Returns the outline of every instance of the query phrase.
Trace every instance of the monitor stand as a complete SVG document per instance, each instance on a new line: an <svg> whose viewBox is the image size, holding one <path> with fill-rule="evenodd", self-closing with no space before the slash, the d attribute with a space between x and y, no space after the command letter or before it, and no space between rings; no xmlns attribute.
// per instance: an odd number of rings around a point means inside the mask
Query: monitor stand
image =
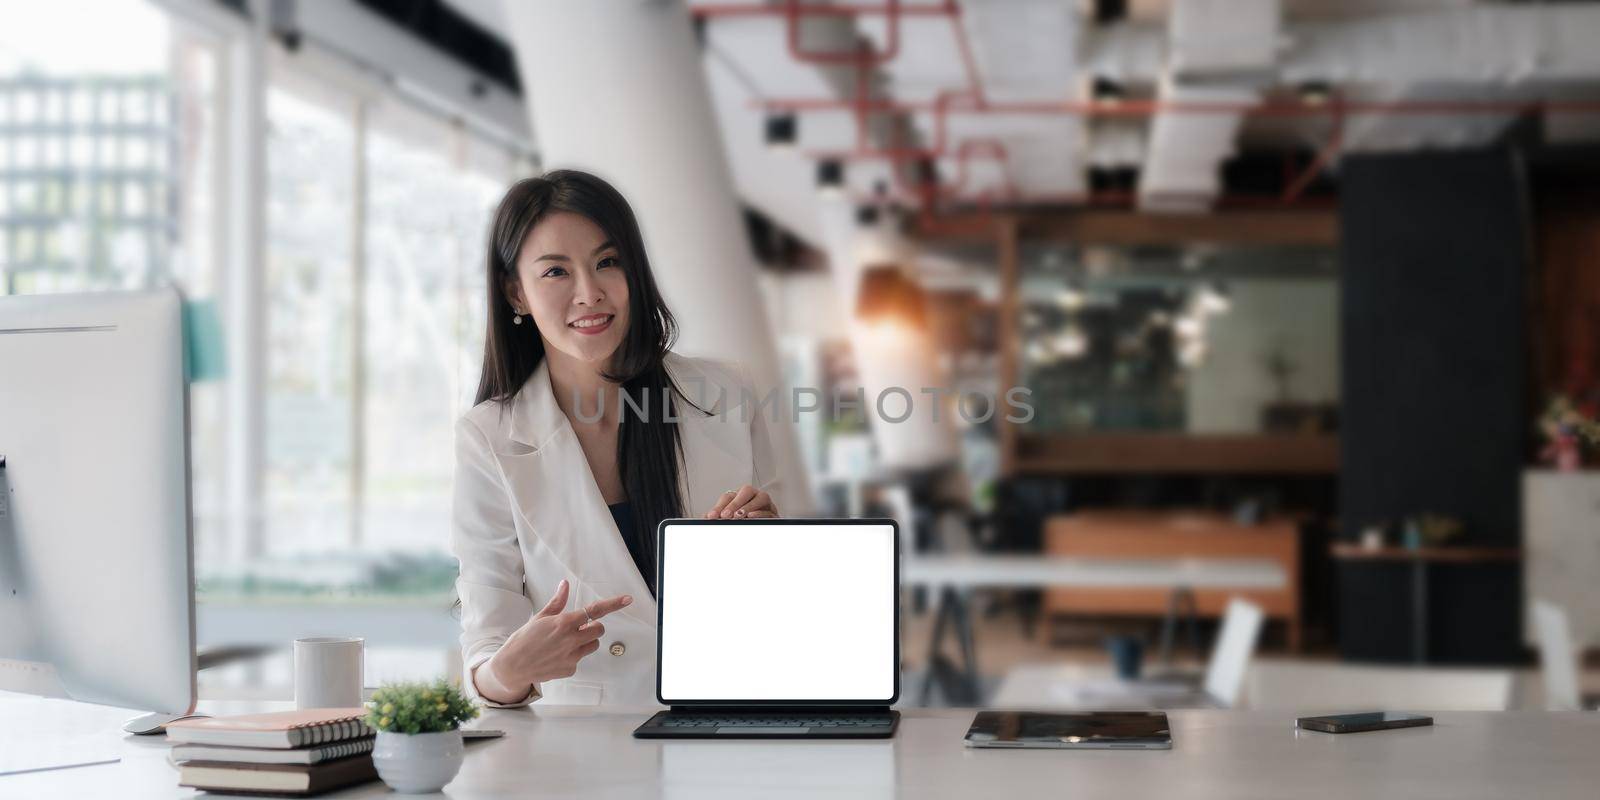
<svg viewBox="0 0 1600 800"><path fill-rule="evenodd" d="M196 660L196 670L204 670L232 662L251 659L272 651L270 647L255 645L242 645L202 648L197 651ZM183 719L204 718L212 715L198 713L178 714L154 712L126 720L122 728L125 732L137 735L151 735L164 733L166 724Z"/></svg>
<svg viewBox="0 0 1600 800"><path fill-rule="evenodd" d="M165 732L166 725L183 719L205 718L212 715L198 713L180 714L154 712L132 718L123 723L122 731L136 735L148 735L161 734Z"/></svg>

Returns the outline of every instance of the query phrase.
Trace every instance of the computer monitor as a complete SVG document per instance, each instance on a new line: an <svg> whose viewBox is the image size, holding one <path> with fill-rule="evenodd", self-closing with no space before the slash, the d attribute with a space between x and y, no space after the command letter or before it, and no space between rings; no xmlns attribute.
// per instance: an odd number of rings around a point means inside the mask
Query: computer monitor
<svg viewBox="0 0 1600 800"><path fill-rule="evenodd" d="M197 697L188 442L188 412L181 297L176 290L0 297L0 688L181 716L192 712ZM129 724L136 728L153 720L140 717Z"/></svg>

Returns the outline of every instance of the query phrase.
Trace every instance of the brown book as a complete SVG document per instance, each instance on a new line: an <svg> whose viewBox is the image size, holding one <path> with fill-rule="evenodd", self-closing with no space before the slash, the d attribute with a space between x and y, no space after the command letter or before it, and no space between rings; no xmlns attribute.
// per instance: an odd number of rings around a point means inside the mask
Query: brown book
<svg viewBox="0 0 1600 800"><path fill-rule="evenodd" d="M347 708L313 709L185 720L172 723L165 728L170 742L284 749L318 745L370 735L373 731L362 721L367 709L352 706Z"/></svg>
<svg viewBox="0 0 1600 800"><path fill-rule="evenodd" d="M370 753L311 765L295 765L192 761L180 765L180 786L218 793L271 794L289 796L310 796L374 780L378 776Z"/></svg>

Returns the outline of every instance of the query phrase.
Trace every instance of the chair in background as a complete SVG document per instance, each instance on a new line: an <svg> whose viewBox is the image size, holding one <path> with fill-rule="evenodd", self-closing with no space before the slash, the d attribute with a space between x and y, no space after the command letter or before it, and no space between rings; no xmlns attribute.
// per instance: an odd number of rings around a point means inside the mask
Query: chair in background
<svg viewBox="0 0 1600 800"><path fill-rule="evenodd" d="M1205 675L1203 693L1220 708L1231 708L1237 705L1265 618L1264 609L1253 603L1236 597L1230 599L1216 643L1213 648Z"/></svg>
<svg viewBox="0 0 1600 800"><path fill-rule="evenodd" d="M918 538L917 532L919 520L910 489L903 485L896 484L882 488L881 497L890 518L894 519L898 526L901 552L906 555L917 552Z"/></svg>
<svg viewBox="0 0 1600 800"><path fill-rule="evenodd" d="M1564 607L1542 600L1535 600L1532 604L1532 612L1539 648L1546 709L1566 711L1594 709L1596 698L1582 696L1578 671L1580 659L1572 643L1570 624Z"/></svg>
<svg viewBox="0 0 1600 800"><path fill-rule="evenodd" d="M1394 667L1270 660L1256 662L1250 669L1247 684L1246 706L1255 709L1307 712L1490 710L1505 710L1511 707L1514 677L1509 670Z"/></svg>
<svg viewBox="0 0 1600 800"><path fill-rule="evenodd" d="M1264 609L1252 602L1236 597L1230 599L1202 680L1198 682L1167 679L1136 681L1110 681L1094 677L1090 671L1074 665L1023 665L1009 672L997 693L994 704L1005 707L1105 708L1115 706L1133 708L1233 707L1237 705L1265 619Z"/></svg>

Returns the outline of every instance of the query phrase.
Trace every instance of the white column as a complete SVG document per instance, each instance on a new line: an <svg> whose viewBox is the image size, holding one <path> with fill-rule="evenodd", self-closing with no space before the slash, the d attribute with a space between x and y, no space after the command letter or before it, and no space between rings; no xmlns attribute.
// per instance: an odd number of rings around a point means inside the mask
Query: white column
<svg viewBox="0 0 1600 800"><path fill-rule="evenodd" d="M841 199L823 203L822 216L830 267L841 304L852 320L849 333L858 373L866 394L866 410L881 466L891 469L920 469L954 463L960 455L952 417L956 407L943 399L946 386L940 375L929 333L890 325L868 325L854 318L862 271L876 264L898 264L908 268L916 255L911 244L884 225L858 226L851 205ZM906 393L913 401L908 417L905 402Z"/></svg>
<svg viewBox="0 0 1600 800"><path fill-rule="evenodd" d="M657 280L682 327L677 349L682 354L734 360L745 365L761 394L782 385L779 358L756 281L756 265L748 243L687 8L681 1L641 0L518 0L504 4L536 142L545 168L575 168L593 172L615 185L633 206ZM784 480L777 503L788 514L804 513L812 504L785 402L783 419L771 430Z"/></svg>
<svg viewBox="0 0 1600 800"><path fill-rule="evenodd" d="M265 552L265 428L266 362L265 213L266 89L264 4L254 2L256 30L235 32L230 38L224 63L227 107L222 122L223 163L229 177L225 230L228 265L222 272L220 294L228 330L227 439L227 505L232 555L248 560L260 557Z"/></svg>

